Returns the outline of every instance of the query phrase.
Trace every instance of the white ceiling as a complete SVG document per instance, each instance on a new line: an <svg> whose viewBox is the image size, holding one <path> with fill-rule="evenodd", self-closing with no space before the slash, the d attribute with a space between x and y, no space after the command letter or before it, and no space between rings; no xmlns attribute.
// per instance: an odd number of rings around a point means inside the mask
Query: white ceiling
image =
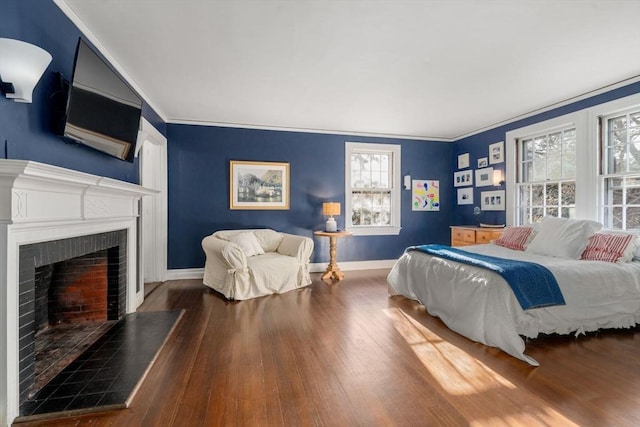
<svg viewBox="0 0 640 427"><path fill-rule="evenodd" d="M345 133L362 133L449 140L628 79L638 80L640 73L640 0L424 0L332 1L82 0L56 0L59 6L115 64L167 122L296 129Z"/></svg>

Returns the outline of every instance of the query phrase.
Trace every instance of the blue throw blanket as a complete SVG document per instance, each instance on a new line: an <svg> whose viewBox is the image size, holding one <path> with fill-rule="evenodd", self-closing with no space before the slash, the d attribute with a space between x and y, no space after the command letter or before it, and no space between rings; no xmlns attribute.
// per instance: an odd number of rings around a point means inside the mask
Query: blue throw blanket
<svg viewBox="0 0 640 427"><path fill-rule="evenodd" d="M442 245L430 244L410 247L406 250L417 250L434 256L491 270L502 276L512 289L518 301L524 310L529 309L555 305L565 305L565 301L555 278L547 268L539 264L478 254Z"/></svg>

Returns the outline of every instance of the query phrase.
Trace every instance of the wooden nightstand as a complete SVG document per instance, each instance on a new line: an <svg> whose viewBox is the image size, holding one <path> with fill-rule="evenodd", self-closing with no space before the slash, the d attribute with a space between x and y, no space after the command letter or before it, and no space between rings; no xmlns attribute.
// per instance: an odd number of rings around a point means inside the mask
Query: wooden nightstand
<svg viewBox="0 0 640 427"><path fill-rule="evenodd" d="M463 246L488 243L492 240L498 239L502 234L504 228L485 228L473 226L451 226L451 246Z"/></svg>

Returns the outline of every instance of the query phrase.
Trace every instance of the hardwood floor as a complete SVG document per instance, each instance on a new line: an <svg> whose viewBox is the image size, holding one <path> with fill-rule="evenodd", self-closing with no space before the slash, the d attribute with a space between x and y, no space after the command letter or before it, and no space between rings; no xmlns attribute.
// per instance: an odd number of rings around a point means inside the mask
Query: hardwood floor
<svg viewBox="0 0 640 427"><path fill-rule="evenodd" d="M408 426L525 425L640 426L640 329L608 331L581 337L549 336L527 342L527 353L542 364L536 369L494 348L472 342L447 329L440 320L427 315L423 307L401 297L389 298L386 289L386 270L348 272L344 281L332 284L323 283L315 273L313 285L302 290L240 302L228 302L196 280L171 281L161 285L148 295L140 311L186 309L183 317L127 409L46 421L48 426ZM23 423L19 426L32 426L38 423Z"/></svg>

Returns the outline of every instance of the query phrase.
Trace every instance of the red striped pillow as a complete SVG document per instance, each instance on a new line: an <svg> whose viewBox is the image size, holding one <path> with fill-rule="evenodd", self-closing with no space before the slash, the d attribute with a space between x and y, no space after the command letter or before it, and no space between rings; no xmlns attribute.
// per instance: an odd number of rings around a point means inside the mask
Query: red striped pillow
<svg viewBox="0 0 640 427"><path fill-rule="evenodd" d="M494 243L501 246L516 250L524 251L529 238L533 230L533 227L508 227L503 233L501 237L497 239Z"/></svg>
<svg viewBox="0 0 640 427"><path fill-rule="evenodd" d="M590 239L588 244L581 257L582 260L588 260L603 261L615 263L624 258L623 255L631 243L634 236L629 234L617 234L595 233Z"/></svg>

